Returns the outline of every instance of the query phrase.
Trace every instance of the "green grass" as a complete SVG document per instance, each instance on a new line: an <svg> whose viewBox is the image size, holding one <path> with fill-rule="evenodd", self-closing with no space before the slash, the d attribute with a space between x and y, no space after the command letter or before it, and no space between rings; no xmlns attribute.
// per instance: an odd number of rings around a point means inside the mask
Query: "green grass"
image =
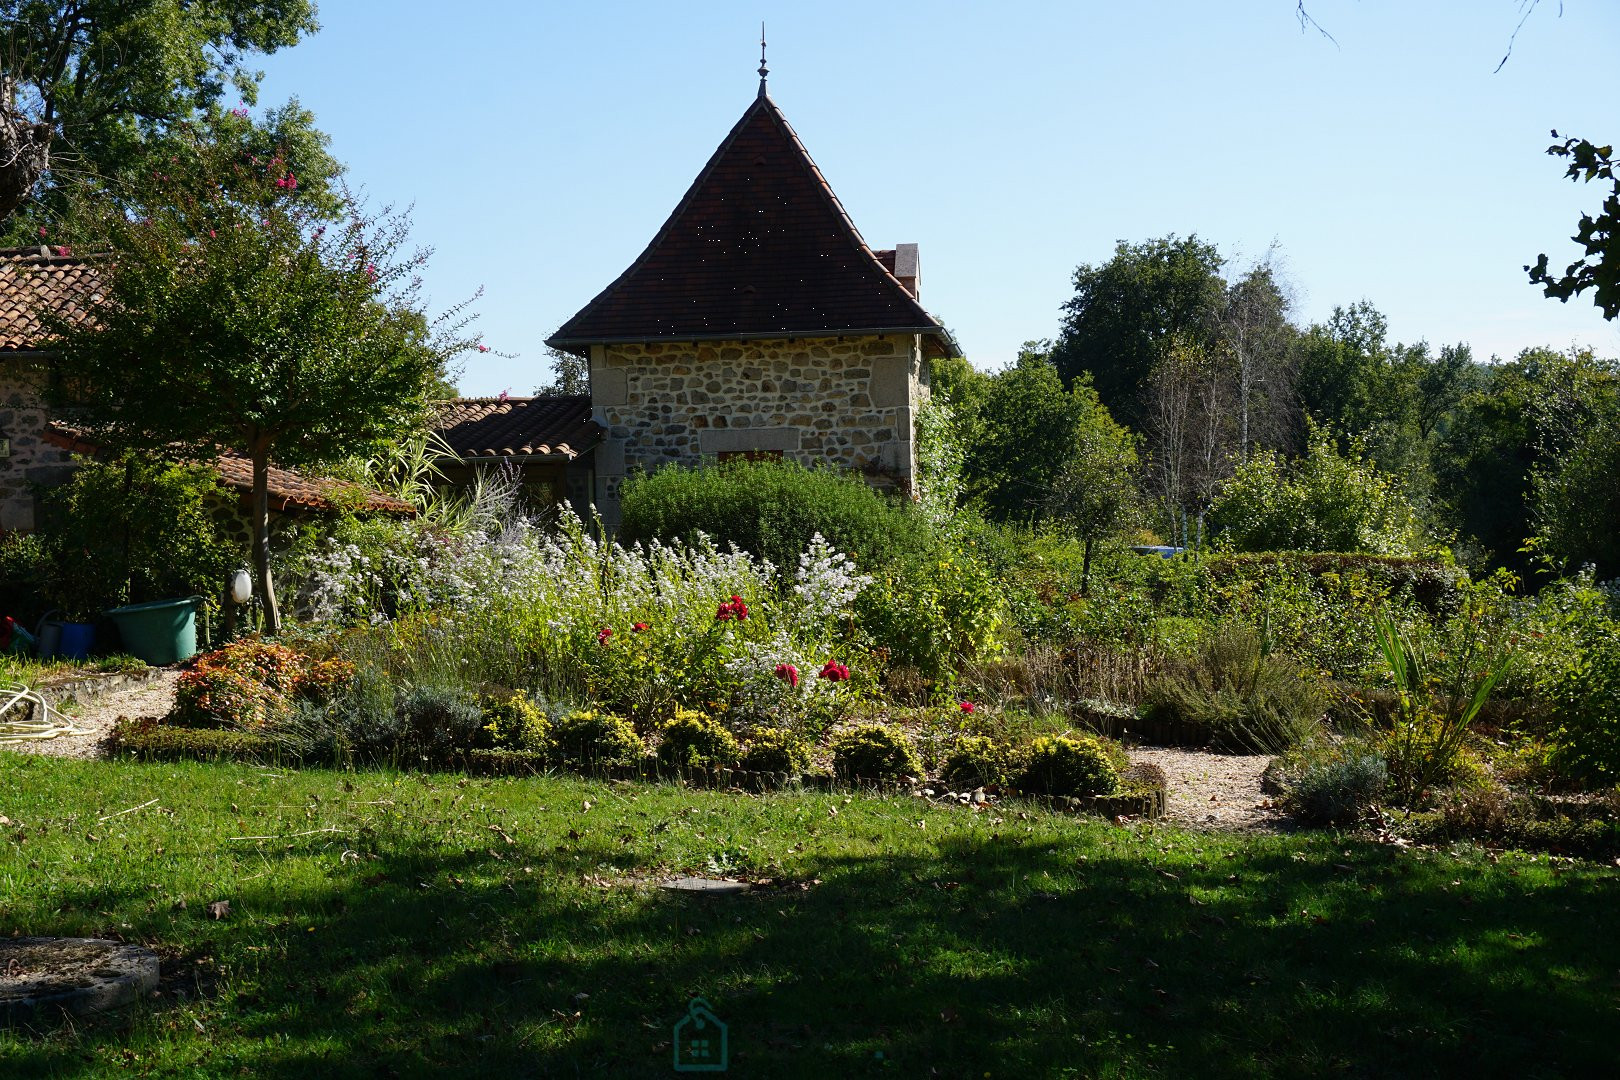
<svg viewBox="0 0 1620 1080"><path fill-rule="evenodd" d="M1604 1075L1612 1068L1620 969L1613 868L1480 853L1405 850L1327 834L1243 837L1113 825L1034 812L927 809L914 799L813 794L743 795L563 779L467 780L449 776L273 770L234 765L79 762L0 754L0 911L3 933L120 936L160 950L174 971L161 998L116 1016L0 1035L0 1076L38 1077L671 1076L669 1036L689 994L702 994L730 1026L733 1076L1011 1076ZM718 870L794 881L735 899L674 895L647 886L669 872ZM205 918L205 903L229 899L229 919Z"/></svg>
<svg viewBox="0 0 1620 1080"><path fill-rule="evenodd" d="M6 654L0 656L0 680L36 687L46 683L110 673L124 674L145 670L148 665L133 656L118 654L101 657L86 661L76 661L60 659L41 660L31 657Z"/></svg>

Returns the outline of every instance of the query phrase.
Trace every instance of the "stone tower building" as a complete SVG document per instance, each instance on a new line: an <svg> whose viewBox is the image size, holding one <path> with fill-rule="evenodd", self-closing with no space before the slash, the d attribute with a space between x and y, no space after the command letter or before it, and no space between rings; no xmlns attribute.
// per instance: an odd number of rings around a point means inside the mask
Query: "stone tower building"
<svg viewBox="0 0 1620 1080"><path fill-rule="evenodd" d="M628 471L740 456L780 457L859 470L875 485L909 489L916 469L915 412L928 396L927 359L960 352L944 326L918 304L919 269L916 244L876 252L866 244L762 82L759 92L644 252L620 276L557 331L546 344L588 358L592 417L604 433L593 454L595 499L605 522L618 522L618 486Z"/></svg>

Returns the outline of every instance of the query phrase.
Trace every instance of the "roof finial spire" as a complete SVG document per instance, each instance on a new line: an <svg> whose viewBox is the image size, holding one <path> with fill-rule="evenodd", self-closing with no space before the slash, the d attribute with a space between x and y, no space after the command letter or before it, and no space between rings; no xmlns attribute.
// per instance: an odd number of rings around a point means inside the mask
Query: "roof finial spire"
<svg viewBox="0 0 1620 1080"><path fill-rule="evenodd" d="M761 27L761 58L758 73L760 77L759 96L764 97L767 92L767 85L768 69L766 63L766 49L765 24L762 20Z"/></svg>

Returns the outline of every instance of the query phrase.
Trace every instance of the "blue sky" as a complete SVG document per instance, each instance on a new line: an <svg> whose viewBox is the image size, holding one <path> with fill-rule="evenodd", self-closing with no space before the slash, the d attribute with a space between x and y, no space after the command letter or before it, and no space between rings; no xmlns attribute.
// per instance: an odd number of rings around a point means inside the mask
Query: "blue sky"
<svg viewBox="0 0 1620 1080"><path fill-rule="evenodd" d="M264 104L299 96L374 204L412 205L416 242L435 250L425 277L434 307L444 308L483 288L478 325L493 348L518 355L469 358L460 382L464 394L527 393L547 375L542 339L620 273L652 237L756 91L758 22L767 20L771 92L871 245L921 244L923 303L949 325L979 367L1001 367L1024 340L1055 335L1076 265L1107 260L1115 242L1197 232L1241 267L1274 245L1302 324L1327 318L1334 306L1367 298L1386 314L1395 340L1471 343L1477 356L1511 356L1524 346L1582 344L1620 355L1620 332L1584 297L1562 306L1527 284L1521 266L1545 250L1559 267L1577 253L1569 236L1601 191L1563 179L1561 162L1543 155L1552 128L1609 143L1620 139L1620 90L1611 63L1620 47L1620 4L1597 0L1545 0L1523 25L1505 68L1493 74L1520 18L1521 0L1310 0L1307 7L1338 43L1299 29L1290 0L997 3L753 3L325 2L320 34L265 61Z"/></svg>

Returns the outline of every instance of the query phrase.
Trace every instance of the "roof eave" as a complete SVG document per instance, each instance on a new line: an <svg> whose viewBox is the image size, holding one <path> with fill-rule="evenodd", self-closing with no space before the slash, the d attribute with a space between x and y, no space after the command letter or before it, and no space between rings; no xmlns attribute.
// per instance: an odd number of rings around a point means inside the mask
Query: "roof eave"
<svg viewBox="0 0 1620 1080"><path fill-rule="evenodd" d="M554 337L544 340L546 346L563 350L586 349L594 345L616 345L747 340L800 339L901 334L919 334L936 338L945 347L950 350L949 355L963 355L958 344L949 332L938 324L924 326L907 326L864 328L850 328L834 331L824 330L778 330L754 332L642 335L635 336L619 335L608 337Z"/></svg>

